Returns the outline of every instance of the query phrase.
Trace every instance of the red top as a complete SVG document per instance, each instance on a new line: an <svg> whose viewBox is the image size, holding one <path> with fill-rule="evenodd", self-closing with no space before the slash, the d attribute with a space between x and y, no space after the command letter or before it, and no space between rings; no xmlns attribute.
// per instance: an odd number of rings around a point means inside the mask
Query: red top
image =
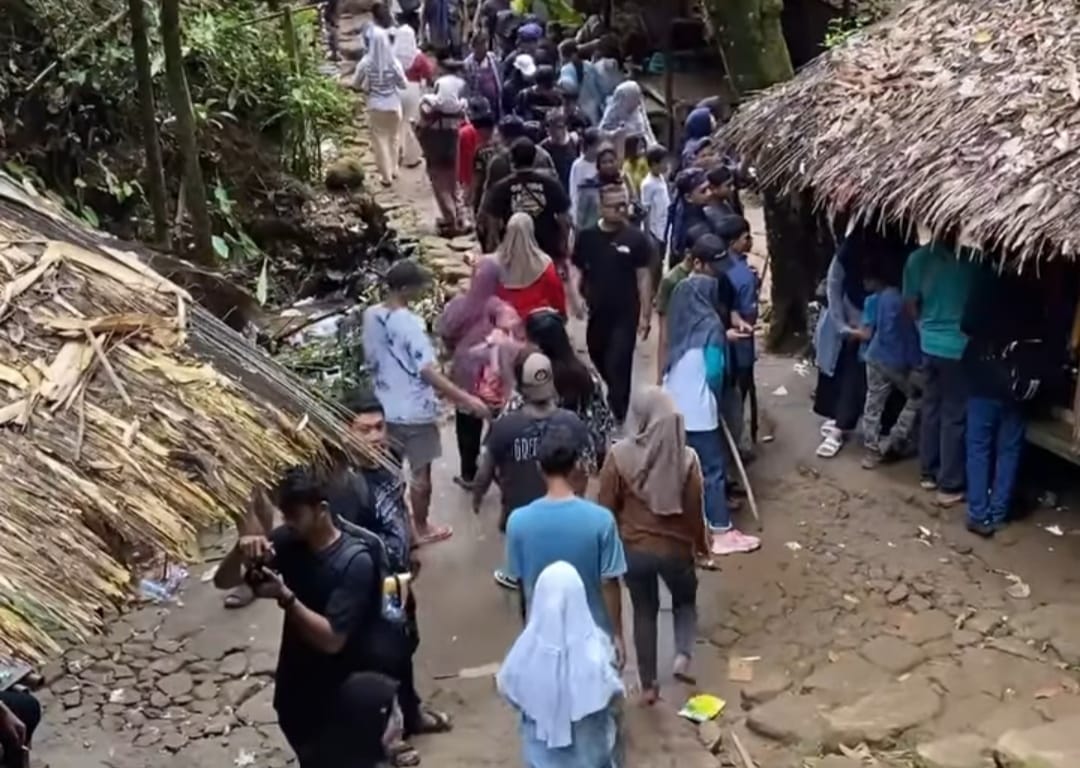
<svg viewBox="0 0 1080 768"><path fill-rule="evenodd" d="M524 321L532 311L544 308L551 308L566 316L567 312L565 288L557 272L553 262L544 271L536 281L526 287L509 289L500 285L496 293L497 297L512 305Z"/></svg>
<svg viewBox="0 0 1080 768"><path fill-rule="evenodd" d="M459 184L467 188L471 185L473 174L473 165L479 142L479 136L474 126L466 122L461 125L458 132L458 163L457 176Z"/></svg>
<svg viewBox="0 0 1080 768"><path fill-rule="evenodd" d="M406 79L412 82L422 82L434 80L435 74L435 67L431 59L422 53L418 53L410 65L405 71Z"/></svg>

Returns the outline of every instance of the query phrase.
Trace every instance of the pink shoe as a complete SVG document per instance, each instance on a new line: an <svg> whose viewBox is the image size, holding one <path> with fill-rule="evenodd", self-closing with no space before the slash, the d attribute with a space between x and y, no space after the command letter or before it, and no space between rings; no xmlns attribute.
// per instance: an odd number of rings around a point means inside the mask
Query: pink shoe
<svg viewBox="0 0 1080 768"><path fill-rule="evenodd" d="M713 534L712 541L712 553L716 555L723 555L752 552L760 548L761 543L759 538L745 534L733 528L727 531Z"/></svg>

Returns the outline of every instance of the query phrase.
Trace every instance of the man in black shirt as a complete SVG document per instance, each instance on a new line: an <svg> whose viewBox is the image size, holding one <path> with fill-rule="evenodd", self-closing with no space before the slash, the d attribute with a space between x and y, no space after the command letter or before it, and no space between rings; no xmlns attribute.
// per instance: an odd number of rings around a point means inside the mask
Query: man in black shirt
<svg viewBox="0 0 1080 768"><path fill-rule="evenodd" d="M577 136L572 134L568 130L566 117L559 109L549 112L546 119L547 131L547 138L541 142L540 147L547 151L554 163L557 175L564 189L569 193L571 168L579 153L579 141Z"/></svg>
<svg viewBox="0 0 1080 768"><path fill-rule="evenodd" d="M225 590L249 580L259 598L274 599L285 614L275 682L274 704L282 731L296 753L300 767L309 768L344 764L343 755L327 754L328 745L341 743L330 735L356 720L339 699L342 686L356 671L394 669L401 665L390 656L398 650L389 635L394 631L381 614L382 578L376 556L364 540L342 533L330 512L325 486L310 469L296 468L287 471L277 490L277 504L286 522L267 535L243 535L218 568L214 585ZM270 506L265 494L256 492L257 505Z"/></svg>
<svg viewBox="0 0 1080 768"><path fill-rule="evenodd" d="M556 75L554 68L548 65L538 66L535 78L535 84L525 89L518 94L516 112L525 122L532 121L544 123L549 112L558 110L562 105L562 95L555 87Z"/></svg>
<svg viewBox="0 0 1080 768"><path fill-rule="evenodd" d="M650 331L651 297L650 265L652 256L651 243L642 231L630 225L628 193L623 183L603 185L599 190L600 220L596 226L580 232L575 241L572 262L581 274L581 291L589 311L586 340L590 357L607 384L609 404L615 417L621 424L625 419L629 404L636 329L644 340Z"/></svg>
<svg viewBox="0 0 1080 768"><path fill-rule="evenodd" d="M565 259L567 234L569 229L569 197L554 174L534 169L537 149L533 142L526 138L519 138L512 145L510 154L513 172L489 188L483 210L499 233L503 232L509 219L514 213L523 212L532 216L537 243L556 262Z"/></svg>

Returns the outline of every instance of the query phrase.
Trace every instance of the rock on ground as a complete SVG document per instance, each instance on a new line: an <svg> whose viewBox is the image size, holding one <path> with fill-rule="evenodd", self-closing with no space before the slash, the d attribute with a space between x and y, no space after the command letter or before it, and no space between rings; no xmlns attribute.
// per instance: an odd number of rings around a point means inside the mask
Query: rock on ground
<svg viewBox="0 0 1080 768"><path fill-rule="evenodd" d="M824 714L827 730L827 739L830 744L853 744L861 742L872 744L886 744L905 731L936 716L941 711L941 699L926 681L910 679L903 682L892 683L873 692L852 704Z"/></svg>
<svg viewBox="0 0 1080 768"><path fill-rule="evenodd" d="M990 768L993 763L989 741L976 734L960 734L918 745L916 752L925 768Z"/></svg>
<svg viewBox="0 0 1080 768"><path fill-rule="evenodd" d="M1047 642L1065 662L1071 665L1080 665L1080 605L1066 604L1053 604L1039 607L1030 612L1013 618L1010 622L1018 634L1030 640Z"/></svg>
<svg viewBox="0 0 1080 768"><path fill-rule="evenodd" d="M855 653L845 653L840 655L835 662L825 664L804 680L801 686L803 692L812 693L830 704L840 704L852 701L888 682L888 675Z"/></svg>
<svg viewBox="0 0 1080 768"><path fill-rule="evenodd" d="M995 758L1002 768L1075 768L1080 765L1080 716L1023 730L1016 730L1005 733L998 741L994 751Z"/></svg>
<svg viewBox="0 0 1080 768"><path fill-rule="evenodd" d="M824 723L821 717L820 702L815 697L785 694L761 706L755 708L751 711L747 720L747 727L758 735L787 744L799 746L813 751L821 743L824 732Z"/></svg>
<svg viewBox="0 0 1080 768"><path fill-rule="evenodd" d="M879 635L864 645L860 650L861 655L871 663L895 675L899 675L909 671L926 659L926 653L918 647L901 639L888 635Z"/></svg>

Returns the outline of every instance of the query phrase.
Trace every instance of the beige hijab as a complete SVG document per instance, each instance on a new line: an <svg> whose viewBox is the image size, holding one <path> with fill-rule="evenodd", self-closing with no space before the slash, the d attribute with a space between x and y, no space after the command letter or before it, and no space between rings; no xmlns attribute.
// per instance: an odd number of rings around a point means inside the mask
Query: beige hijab
<svg viewBox="0 0 1080 768"><path fill-rule="evenodd" d="M539 246L535 237L533 218L526 213L519 212L512 215L508 222L505 235L494 255L502 270L501 282L504 287L510 289L526 288L536 282L551 262L550 258Z"/></svg>
<svg viewBox="0 0 1080 768"><path fill-rule="evenodd" d="M616 443L611 450L615 466L639 498L659 517L682 514L683 491L687 474L691 466L691 457L686 445L683 419L676 409L670 397L659 387L651 386L637 392L631 401L630 414L636 427L635 434Z"/></svg>

